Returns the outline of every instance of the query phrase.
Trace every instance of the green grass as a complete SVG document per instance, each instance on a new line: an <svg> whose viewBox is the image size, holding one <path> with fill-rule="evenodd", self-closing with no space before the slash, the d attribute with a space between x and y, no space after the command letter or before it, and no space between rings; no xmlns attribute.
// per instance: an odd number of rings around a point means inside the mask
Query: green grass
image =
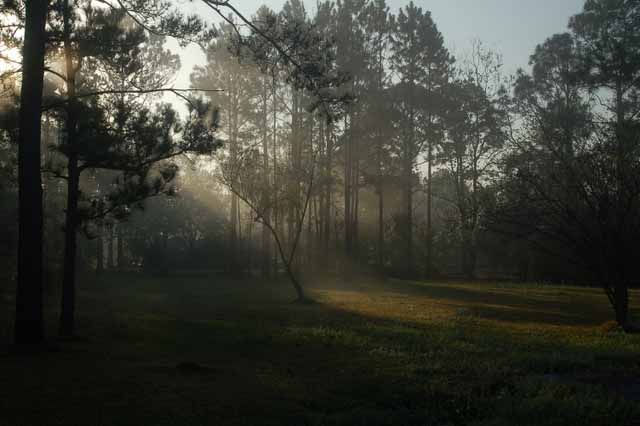
<svg viewBox="0 0 640 426"><path fill-rule="evenodd" d="M640 337L604 331L601 325L612 317L605 298L597 289L531 285L402 282L362 283L347 286L329 283L310 292L318 303L310 305L291 304L293 296L286 283L228 282L216 277L175 276L163 279L132 275L83 280L79 297L79 333L90 338L86 341L56 342L46 354L17 356L9 347L0 354L0 425L497 425L631 425L640 418ZM9 342L11 298L2 297L1 341ZM55 335L55 310L50 311L48 335ZM639 294L633 292L633 306L638 306Z"/></svg>

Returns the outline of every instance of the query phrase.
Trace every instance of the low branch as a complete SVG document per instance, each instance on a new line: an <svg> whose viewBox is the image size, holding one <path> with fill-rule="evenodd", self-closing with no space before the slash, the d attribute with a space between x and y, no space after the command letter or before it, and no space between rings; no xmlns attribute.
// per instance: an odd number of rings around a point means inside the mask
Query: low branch
<svg viewBox="0 0 640 426"><path fill-rule="evenodd" d="M78 94L73 97L47 105L42 107L42 113L65 105L72 100L96 96L111 94L141 94L139 95L155 93L172 93L186 100L186 97L181 93L200 92L210 93L213 92L224 92L226 89L203 89L195 88L191 89L171 88L158 88L154 89L145 89L103 90Z"/></svg>

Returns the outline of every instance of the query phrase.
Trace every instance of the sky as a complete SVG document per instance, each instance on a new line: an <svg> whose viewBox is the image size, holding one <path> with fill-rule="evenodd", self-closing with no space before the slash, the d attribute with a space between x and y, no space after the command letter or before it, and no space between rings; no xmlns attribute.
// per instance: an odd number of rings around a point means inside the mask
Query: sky
<svg viewBox="0 0 640 426"><path fill-rule="evenodd" d="M473 39L480 39L486 46L503 54L504 70L508 75L521 67L526 69L529 57L537 45L553 34L566 31L568 20L571 16L581 11L585 0L415 0L414 3L425 10L431 11L434 20L444 37L446 45L455 56L462 57L470 46ZM189 75L194 65L204 63L204 55L197 46L192 46L182 49L175 44L171 49L180 54L182 66L175 83L175 87L189 87ZM274 10L279 11L286 0L230 0L245 16L251 16L261 5L265 4ZM186 10L197 13L204 17L214 17L214 12L203 6L199 0L178 0ZM408 4L410 0L386 0L393 14ZM314 14L316 0L305 0L309 13Z"/></svg>

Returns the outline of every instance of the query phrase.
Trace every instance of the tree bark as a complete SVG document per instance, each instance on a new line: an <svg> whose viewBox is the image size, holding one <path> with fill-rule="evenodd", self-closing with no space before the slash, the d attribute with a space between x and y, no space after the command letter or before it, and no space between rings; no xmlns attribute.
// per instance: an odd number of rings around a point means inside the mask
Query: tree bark
<svg viewBox="0 0 640 426"><path fill-rule="evenodd" d="M60 332L60 336L72 336L74 332L75 320L74 316L75 310L75 290L76 268L77 240L77 229L78 221L77 212L79 193L79 174L77 161L77 157L71 148L69 155L68 176L69 174L68 184L67 203L65 225L65 240L62 295L61 305Z"/></svg>
<svg viewBox="0 0 640 426"><path fill-rule="evenodd" d="M78 207L80 171L78 167L77 138L76 130L77 124L77 113L75 95L75 67L73 63L70 37L71 25L71 7L68 0L64 4L64 51L66 66L66 82L68 102L66 122L67 138L68 177L67 184L67 201L65 223L65 241L60 326L60 336L72 336L74 332L76 261L77 247Z"/></svg>
<svg viewBox="0 0 640 426"><path fill-rule="evenodd" d="M43 340L43 259L42 255L43 235L43 214L40 166L41 116L46 34L45 29L48 4L47 0L32 0L25 3L25 19L21 93L18 137L19 203L19 229L18 262L14 340L16 344L37 344Z"/></svg>

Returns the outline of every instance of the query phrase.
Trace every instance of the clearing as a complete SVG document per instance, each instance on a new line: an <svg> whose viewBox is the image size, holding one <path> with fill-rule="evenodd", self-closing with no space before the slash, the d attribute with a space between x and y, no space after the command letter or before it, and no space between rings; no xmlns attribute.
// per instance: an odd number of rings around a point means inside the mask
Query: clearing
<svg viewBox="0 0 640 426"><path fill-rule="evenodd" d="M331 284L310 290L316 305L291 304L293 294L285 282L263 283L190 275L163 277L107 274L99 279L84 277L79 294L78 332L87 339L50 343L46 354L18 355L7 343L10 339L12 299L8 294L0 299L0 341L6 344L0 352L0 425L489 425L640 425L640 339L601 327L612 315L601 290L562 286L474 283L369 282L349 285ZM55 336L56 316L55 309L48 312L48 336ZM633 293L632 307L640 305L640 293ZM50 294L48 304L55 307L57 298ZM637 308L632 317L640 318Z"/></svg>

